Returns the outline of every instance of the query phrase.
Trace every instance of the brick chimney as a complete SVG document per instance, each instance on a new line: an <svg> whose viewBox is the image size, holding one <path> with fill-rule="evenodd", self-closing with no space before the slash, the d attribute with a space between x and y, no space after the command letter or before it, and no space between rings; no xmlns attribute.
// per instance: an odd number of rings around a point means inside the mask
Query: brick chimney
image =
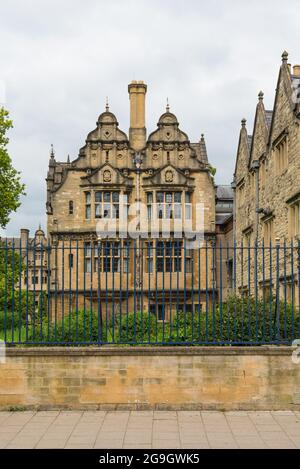
<svg viewBox="0 0 300 469"><path fill-rule="evenodd" d="M147 85L142 81L132 81L128 86L129 97L130 101L130 122L129 137L130 145L134 150L139 151L145 147L146 143L145 111L145 97L147 89Z"/></svg>
<svg viewBox="0 0 300 469"><path fill-rule="evenodd" d="M26 249L29 238L29 230L24 228L20 230L21 243L21 247L22 249Z"/></svg>

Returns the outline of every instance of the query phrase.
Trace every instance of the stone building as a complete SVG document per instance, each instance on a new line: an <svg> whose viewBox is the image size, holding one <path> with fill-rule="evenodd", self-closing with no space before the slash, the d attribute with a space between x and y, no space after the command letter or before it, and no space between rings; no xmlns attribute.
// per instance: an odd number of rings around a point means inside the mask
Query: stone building
<svg viewBox="0 0 300 469"><path fill-rule="evenodd" d="M273 110L266 110L264 106L264 94L259 92L253 130L249 136L246 126L246 119L242 120L233 185L235 193L234 229L237 246L237 268L236 278L238 291L254 294L256 288L260 296L273 294L277 288L281 298L286 298L288 302L296 304L300 301L297 292L297 245L300 234L300 115L299 97L300 65L288 65L288 54L284 51L278 78ZM269 249L277 245L278 250ZM255 271L256 256L258 269Z"/></svg>
<svg viewBox="0 0 300 469"><path fill-rule="evenodd" d="M58 162L52 149L47 178L47 231L52 247L51 289L56 299L55 310L77 307L101 308L108 315L119 310L127 311L140 310L150 311L160 319L168 318L173 310L199 311L207 299L206 290L210 300L212 291L217 289L214 255L212 249L216 241L217 230L222 231L221 215L216 226L216 193L203 135L197 143L190 142L188 135L180 129L177 117L170 112L169 105L159 119L156 130L147 135L145 119L145 102L147 87L142 81L134 81L128 85L130 104L130 123L129 136L120 129L116 116L110 111L108 105L96 122L96 128L87 135L86 141L75 161ZM177 237L181 223L188 221L193 230L197 231L197 204L204 204L203 228L205 249L188 249L186 236ZM141 239L123 235L123 223L135 220L130 211L121 216L121 203L125 196L128 208L136 204L139 215L137 225L141 233L152 231ZM103 221L111 223L117 235L106 238L105 232L99 232L99 226ZM165 236L165 223L170 227L169 236ZM222 232L223 237L230 229L229 225Z"/></svg>
<svg viewBox="0 0 300 469"><path fill-rule="evenodd" d="M16 264L14 266L15 273L23 272L17 281L15 288L33 293L36 305L39 305L39 294L43 292L46 293L50 284L50 257L48 247L48 243L43 230L39 227L31 238L29 230L24 228L20 230L20 237L10 238L3 239L3 244L12 252L19 256L20 261Z"/></svg>

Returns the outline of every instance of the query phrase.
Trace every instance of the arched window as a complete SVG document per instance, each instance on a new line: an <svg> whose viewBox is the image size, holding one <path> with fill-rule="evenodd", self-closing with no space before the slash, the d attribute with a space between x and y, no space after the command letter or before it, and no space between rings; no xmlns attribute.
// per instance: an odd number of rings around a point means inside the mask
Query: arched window
<svg viewBox="0 0 300 469"><path fill-rule="evenodd" d="M69 214L72 215L73 213L74 207L72 199L70 202L69 200Z"/></svg>

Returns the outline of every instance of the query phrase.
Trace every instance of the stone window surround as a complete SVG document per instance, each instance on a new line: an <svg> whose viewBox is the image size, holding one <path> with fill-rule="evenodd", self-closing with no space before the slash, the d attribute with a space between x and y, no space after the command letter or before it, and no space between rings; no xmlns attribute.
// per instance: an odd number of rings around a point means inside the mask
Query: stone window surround
<svg viewBox="0 0 300 469"><path fill-rule="evenodd" d="M300 235L300 192L298 192L286 201L287 204L289 209L289 234L291 239Z"/></svg>
<svg viewBox="0 0 300 469"><path fill-rule="evenodd" d="M288 136L289 134L288 129L284 129L280 134L274 141L272 144L272 152L275 158L275 174L278 176L282 175L286 171L288 167Z"/></svg>

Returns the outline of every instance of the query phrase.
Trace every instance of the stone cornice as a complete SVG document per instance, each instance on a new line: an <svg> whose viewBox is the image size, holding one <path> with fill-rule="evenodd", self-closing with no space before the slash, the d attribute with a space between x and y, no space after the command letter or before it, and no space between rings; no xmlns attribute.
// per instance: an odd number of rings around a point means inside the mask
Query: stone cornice
<svg viewBox="0 0 300 469"><path fill-rule="evenodd" d="M252 346L238 347L234 346L230 347L200 346L164 346L121 346L108 346L73 347L66 346L64 347L8 347L6 349L6 355L8 358L13 357L56 356L68 357L79 356L128 356L206 356L239 356L243 355L258 356L291 356L293 349L291 346Z"/></svg>

